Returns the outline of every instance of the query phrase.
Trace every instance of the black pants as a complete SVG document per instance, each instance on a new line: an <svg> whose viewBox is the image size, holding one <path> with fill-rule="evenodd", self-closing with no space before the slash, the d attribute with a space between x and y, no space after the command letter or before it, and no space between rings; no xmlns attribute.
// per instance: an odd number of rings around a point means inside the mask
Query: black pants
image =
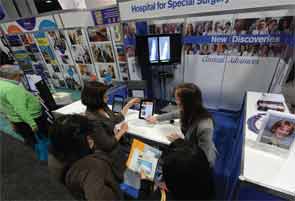
<svg viewBox="0 0 295 201"><path fill-rule="evenodd" d="M21 135L24 139L24 143L34 149L36 142L35 134L32 130L32 129L27 123L23 122L16 122L18 123L12 122L15 132L16 132ZM34 119L37 124L38 128L38 131L46 137L48 136L48 131L49 125L48 123L45 115L41 115L41 116L35 119Z"/></svg>

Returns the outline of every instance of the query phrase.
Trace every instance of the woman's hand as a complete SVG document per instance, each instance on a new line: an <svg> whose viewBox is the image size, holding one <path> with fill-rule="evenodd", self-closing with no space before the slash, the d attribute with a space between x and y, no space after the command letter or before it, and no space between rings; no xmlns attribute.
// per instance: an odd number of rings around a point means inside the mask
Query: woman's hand
<svg viewBox="0 0 295 201"><path fill-rule="evenodd" d="M121 124L119 132L124 132L124 133L128 132L128 124L126 122Z"/></svg>
<svg viewBox="0 0 295 201"><path fill-rule="evenodd" d="M132 99L125 105L129 107L127 108L129 108L135 105L140 103L141 99L137 98L134 98Z"/></svg>
<svg viewBox="0 0 295 201"><path fill-rule="evenodd" d="M146 120L147 122L152 124L156 124L158 121L156 116L149 116Z"/></svg>
<svg viewBox="0 0 295 201"><path fill-rule="evenodd" d="M124 122L124 123L121 124L119 129L116 128L114 129L115 137L117 140L118 142L122 137L122 136L128 132L128 124Z"/></svg>
<svg viewBox="0 0 295 201"><path fill-rule="evenodd" d="M125 117L128 112L129 108L130 108L136 104L139 104L141 100L138 98L134 98L130 100L123 108L121 112Z"/></svg>
<svg viewBox="0 0 295 201"><path fill-rule="evenodd" d="M178 134L174 133L171 134L167 136L167 137L170 142L173 142L178 139L181 138Z"/></svg>

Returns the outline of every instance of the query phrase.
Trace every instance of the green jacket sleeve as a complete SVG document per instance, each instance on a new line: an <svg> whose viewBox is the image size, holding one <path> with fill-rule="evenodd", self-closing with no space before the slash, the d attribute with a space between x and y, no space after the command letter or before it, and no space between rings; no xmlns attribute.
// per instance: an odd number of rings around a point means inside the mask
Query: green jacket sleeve
<svg viewBox="0 0 295 201"><path fill-rule="evenodd" d="M29 111L27 109L27 98L28 94L27 93L24 89L20 88L15 88L12 93L8 93L6 97L8 102L12 105L15 111L25 123L27 123L33 129L37 128L37 125L34 119L31 115Z"/></svg>

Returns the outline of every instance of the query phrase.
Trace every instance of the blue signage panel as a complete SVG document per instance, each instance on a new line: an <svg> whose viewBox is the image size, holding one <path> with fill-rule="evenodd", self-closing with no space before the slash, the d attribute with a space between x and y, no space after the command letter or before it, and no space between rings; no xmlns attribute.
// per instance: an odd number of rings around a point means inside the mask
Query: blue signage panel
<svg viewBox="0 0 295 201"><path fill-rule="evenodd" d="M3 8L0 4L0 20L3 20L5 17L5 13Z"/></svg>

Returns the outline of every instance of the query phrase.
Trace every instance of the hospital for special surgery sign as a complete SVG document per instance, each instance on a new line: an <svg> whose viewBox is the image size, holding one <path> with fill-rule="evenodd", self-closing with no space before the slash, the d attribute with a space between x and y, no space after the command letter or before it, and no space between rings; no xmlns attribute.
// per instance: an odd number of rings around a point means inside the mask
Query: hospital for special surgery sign
<svg viewBox="0 0 295 201"><path fill-rule="evenodd" d="M130 0L132 1L123 2L119 3L121 21L129 20L133 20L153 18L175 16L182 16L192 14L209 12L216 11L228 10L241 9L253 8L264 7L279 6L288 5L295 5L295 0Z"/></svg>

